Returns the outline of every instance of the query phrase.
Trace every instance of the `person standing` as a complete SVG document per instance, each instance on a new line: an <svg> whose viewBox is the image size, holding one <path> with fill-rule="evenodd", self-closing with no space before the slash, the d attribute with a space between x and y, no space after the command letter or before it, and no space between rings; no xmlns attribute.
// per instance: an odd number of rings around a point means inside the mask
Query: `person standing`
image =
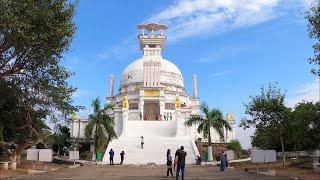
<svg viewBox="0 0 320 180"><path fill-rule="evenodd" d="M200 155L197 155L196 163L197 165L201 165L201 163L202 159Z"/></svg>
<svg viewBox="0 0 320 180"><path fill-rule="evenodd" d="M169 177L169 172L170 172L172 177L173 177L172 166L172 160L171 151L169 148L167 151L167 177Z"/></svg>
<svg viewBox="0 0 320 180"><path fill-rule="evenodd" d="M123 150L120 154L121 160L120 164L122 165L123 164L124 156L125 154Z"/></svg>
<svg viewBox="0 0 320 180"><path fill-rule="evenodd" d="M185 164L185 158L187 155L187 154L184 150L184 146L181 146L179 150L176 151L175 156L179 157L178 158L177 168L176 175L176 180L178 180L180 172L181 169L181 179L184 180Z"/></svg>
<svg viewBox="0 0 320 180"><path fill-rule="evenodd" d="M143 136L141 136L141 137L141 147L143 150L144 140Z"/></svg>
<svg viewBox="0 0 320 180"><path fill-rule="evenodd" d="M140 111L139 114L140 120L142 120L142 113Z"/></svg>
<svg viewBox="0 0 320 180"><path fill-rule="evenodd" d="M220 157L220 171L225 171L226 162L224 150L221 150Z"/></svg>
<svg viewBox="0 0 320 180"><path fill-rule="evenodd" d="M110 164L110 165L114 165L113 159L114 157L114 152L112 148L111 148L109 152Z"/></svg>

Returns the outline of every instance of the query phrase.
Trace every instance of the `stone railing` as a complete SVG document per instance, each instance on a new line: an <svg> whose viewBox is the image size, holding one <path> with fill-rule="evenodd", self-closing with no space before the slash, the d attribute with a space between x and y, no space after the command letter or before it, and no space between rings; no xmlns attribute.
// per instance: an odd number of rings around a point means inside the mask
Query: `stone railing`
<svg viewBox="0 0 320 180"><path fill-rule="evenodd" d="M306 151L292 151L288 152L284 152L286 158L287 157L297 157L295 156L300 157L310 157L311 154L312 156L312 152ZM277 157L282 157L282 152L278 152L276 153Z"/></svg>

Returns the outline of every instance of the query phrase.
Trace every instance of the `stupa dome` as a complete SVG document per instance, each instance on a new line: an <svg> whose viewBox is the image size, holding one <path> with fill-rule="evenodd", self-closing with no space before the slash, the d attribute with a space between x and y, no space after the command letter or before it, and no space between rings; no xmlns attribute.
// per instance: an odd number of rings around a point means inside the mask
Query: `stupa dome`
<svg viewBox="0 0 320 180"><path fill-rule="evenodd" d="M127 66L127 67L123 72L121 78L121 87L127 86L133 84L143 84L144 80L144 70L143 63L150 60L146 58L141 58L136 60ZM176 65L169 61L161 58L160 63L161 61L160 78L160 83L163 85L176 86L184 88L183 79L181 72Z"/></svg>

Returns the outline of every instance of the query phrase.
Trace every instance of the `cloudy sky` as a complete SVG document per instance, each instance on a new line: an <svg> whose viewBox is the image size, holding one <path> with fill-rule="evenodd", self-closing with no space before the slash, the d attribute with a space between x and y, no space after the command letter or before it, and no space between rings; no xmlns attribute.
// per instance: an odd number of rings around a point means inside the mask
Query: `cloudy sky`
<svg viewBox="0 0 320 180"><path fill-rule="evenodd" d="M168 24L166 48L163 53L163 57L176 64L180 69L184 77L185 87L188 93L192 95L192 75L197 74L199 79L198 90L201 101L206 101L210 107L218 107L225 113L234 112L238 122L245 115L243 103L249 102L249 95L259 95L260 86L278 82L280 88L286 91L286 99L287 105L292 107L302 100L319 101L319 82L317 78L310 74L311 67L306 60L313 55L312 45L315 41L308 39L307 23L303 16L303 12L309 7L312 0L178 0L174 1L164 0L159 1L139 0L110 0L106 1L90 0L81 0L75 17L75 21L78 28L70 51L65 56L63 62L69 69L76 73L70 80L71 84L79 89L73 96L75 105L83 105L88 108L78 114L87 116L91 111L91 101L98 96L105 104L105 99L108 94L110 73L116 76L116 90L119 86L121 74L128 64L141 57L137 36L141 32L136 28L139 23L157 22ZM244 131L237 127L236 136L246 148L250 146L250 136L254 130Z"/></svg>

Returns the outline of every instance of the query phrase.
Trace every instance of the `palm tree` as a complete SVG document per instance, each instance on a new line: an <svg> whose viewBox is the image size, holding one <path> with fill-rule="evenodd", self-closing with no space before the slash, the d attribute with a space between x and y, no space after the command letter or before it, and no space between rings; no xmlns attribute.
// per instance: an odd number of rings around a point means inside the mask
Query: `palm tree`
<svg viewBox="0 0 320 180"><path fill-rule="evenodd" d="M211 109L210 110L208 106L205 102L203 103L202 103L200 108L203 114L204 115L190 115L188 119L185 123L186 126L198 125L197 129L198 133L202 133L204 138L208 138L208 159L209 161L213 161L212 152L211 129L212 129L216 131L219 135L220 139L224 139L224 128L231 131L231 127L227 121L223 118L223 114L222 113L218 108Z"/></svg>
<svg viewBox="0 0 320 180"><path fill-rule="evenodd" d="M94 156L92 157L95 157L95 153L101 150L101 148L105 146L106 141L111 141L112 139L117 137L114 128L114 120L107 114L107 110L113 109L112 105L107 105L102 110L100 106L100 102L99 98L96 98L92 103L93 110L94 110L93 114L90 114L89 117L90 122L89 123L85 128L85 135L88 140L94 133Z"/></svg>

